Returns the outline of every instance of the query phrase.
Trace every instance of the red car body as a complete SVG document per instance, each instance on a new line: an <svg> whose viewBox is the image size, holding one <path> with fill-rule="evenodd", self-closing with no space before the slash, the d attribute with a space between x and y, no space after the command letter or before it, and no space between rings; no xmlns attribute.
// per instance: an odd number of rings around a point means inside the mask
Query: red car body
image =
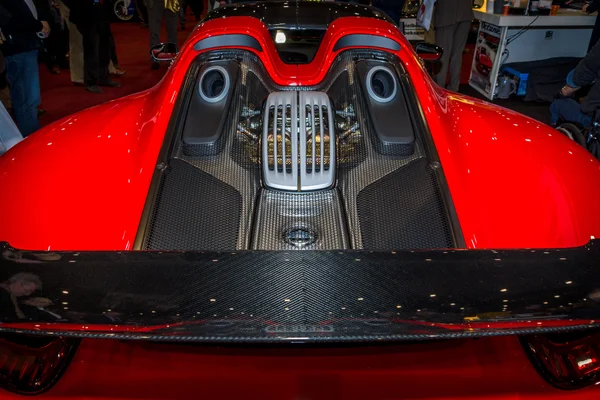
<svg viewBox="0 0 600 400"><path fill-rule="evenodd" d="M184 45L178 58L160 83L150 90L98 106L66 118L45 128L0 159L0 186L12 189L0 198L0 209L6 210L6 219L0 227L0 236L17 248L39 250L132 250L156 161L173 108L189 64L197 54L192 45L203 38L215 35L241 33L253 35L267 51L257 54L273 79L280 85L309 86L320 82L338 53L331 50L339 38L352 33L364 33L392 38L402 45L397 53L409 73L440 157L468 248L575 247L587 243L592 236L600 237L600 213L590 213L588 205L600 203L600 186L589 184L600 180L600 166L590 154L546 125L512 111L441 89L429 77L406 39L386 22L356 17L340 19L331 25L314 60L306 65L288 65L280 61L269 33L257 18L232 18L213 20L201 25ZM20 182L37 182L31 186L23 186Z"/></svg>
<svg viewBox="0 0 600 400"><path fill-rule="evenodd" d="M476 67L479 72L485 76L489 76L490 72L493 67L493 61L487 53L486 47L478 47L476 51Z"/></svg>
<svg viewBox="0 0 600 400"><path fill-rule="evenodd" d="M257 56L275 83L284 86L311 86L320 83L341 51L333 48L346 35L359 34L388 38L400 45L395 53L406 69L440 159L467 249L575 248L600 235L600 163L582 148L548 126L507 109L439 88L424 69L418 56L396 27L383 20L358 17L340 18L331 23L312 62L295 65L282 62L264 22L252 17L230 17L203 22L187 41L162 81L154 88L80 112L42 129L0 157L0 208L3 214L0 226L0 239L21 250L46 251L133 251L151 181L176 102L190 64L200 54L193 45L208 37L237 34L250 35L265 51L241 47ZM453 399L476 398L505 399L590 399L600 395L595 386L568 392L553 387L536 370L516 336L414 343L306 348L256 348L183 345L84 338L62 378L42 397L50 399L67 398L121 399L130 398L182 398L345 399L350 398ZM20 323L5 326L44 331L45 325ZM64 328L73 331L93 331L84 325ZM21 397L2 391L3 398Z"/></svg>

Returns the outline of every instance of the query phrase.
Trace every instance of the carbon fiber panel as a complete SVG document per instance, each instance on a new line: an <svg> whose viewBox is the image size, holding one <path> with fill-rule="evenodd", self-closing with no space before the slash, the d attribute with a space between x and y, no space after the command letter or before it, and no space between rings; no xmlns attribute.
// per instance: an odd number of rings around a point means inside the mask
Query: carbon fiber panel
<svg viewBox="0 0 600 400"><path fill-rule="evenodd" d="M344 218L338 192L333 190L304 194L293 194L264 190L261 195L256 219L252 249L265 250L324 250L343 249L348 247L348 242Z"/></svg>
<svg viewBox="0 0 600 400"><path fill-rule="evenodd" d="M172 161L163 179L159 193L158 201L150 225L150 233L148 237L147 248L151 250L184 250L200 248L208 248L218 250L234 250L236 246L236 241L242 206L242 197L237 190L206 173L178 159Z"/></svg>
<svg viewBox="0 0 600 400"><path fill-rule="evenodd" d="M43 324L35 327L43 332L67 330L72 335L90 336L95 331L108 337L129 337L150 340L237 342L304 341L367 341L471 337L506 334L559 331L597 326L600 315L600 284L597 261L600 257L600 245L595 240L589 245L578 249L445 251L271 251L199 252L21 252L0 243L0 280L4 281L18 273L36 274L43 283L43 291L34 295L57 300L48 309L60 317L56 324ZM17 319L13 308L0 309L0 330L13 328L32 329L35 323L47 321L51 314L41 319L40 310L26 322Z"/></svg>
<svg viewBox="0 0 600 400"><path fill-rule="evenodd" d="M184 152L184 147L181 142L177 142L173 153L175 159L183 160L227 185L233 187L241 196L240 218L236 233L236 242L233 249L248 249L250 244L250 237L252 218L256 205L256 200L260 185L260 165L252 160L252 155L258 151L258 142L254 143L246 136L238 134L236 121L244 115L249 104L262 104L262 99L256 97L249 91L245 90L248 78L247 62L240 62L240 78L241 84L235 89L227 119L229 123L224 131L224 142L223 149L217 156L193 156L188 152ZM229 53L229 58L234 62L239 62L235 56L238 53ZM189 249L203 250L207 249L214 250L210 247L194 247ZM197 225L196 230L201 230L205 227ZM223 57L216 57L221 62Z"/></svg>
<svg viewBox="0 0 600 400"><path fill-rule="evenodd" d="M357 205L360 222L364 248L375 249L447 248L453 248L450 226L444 213L444 206L435 177L433 169L427 159L422 158L413 162L402 168L369 185L358 194Z"/></svg>

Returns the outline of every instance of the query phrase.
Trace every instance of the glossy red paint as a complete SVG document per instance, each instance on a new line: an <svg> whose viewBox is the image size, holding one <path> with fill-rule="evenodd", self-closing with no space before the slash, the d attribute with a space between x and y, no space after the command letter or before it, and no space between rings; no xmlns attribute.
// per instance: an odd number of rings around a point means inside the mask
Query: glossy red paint
<svg viewBox="0 0 600 400"><path fill-rule="evenodd" d="M57 250L129 250L134 241L149 185L175 102L189 65L198 53L192 48L198 41L210 36L237 33L252 35L261 45L264 51L256 53L275 82L282 85L315 85L322 80L337 55L332 48L340 38L349 34L367 34L388 37L402 45L397 54L409 74L440 157L468 248L572 247L585 244L591 236L600 236L600 213L592 206L600 201L600 164L584 151L549 127L507 110L445 91L435 85L402 35L391 25L383 21L357 17L337 19L330 27L312 63L304 65L286 65L279 59L270 36L262 22L247 16L206 21L190 38L165 78L154 88L146 92L99 106L48 126L11 150L0 159L0 207L5 216L0 227L0 239L22 249Z"/></svg>
<svg viewBox="0 0 600 400"><path fill-rule="evenodd" d="M336 348L283 348L265 347L251 348L179 345L103 340L83 340L70 366L56 385L41 397L48 400L69 398L88 399L186 399L193 398L222 399L312 399L424 399L462 400L466 398L503 400L592 399L600 395L599 387L593 387L575 391L563 391L553 388L540 377L527 358L516 337L503 337L474 340L457 340L399 345L383 345L375 347L351 346ZM3 398L21 398L5 392L1 392Z"/></svg>
<svg viewBox="0 0 600 400"><path fill-rule="evenodd" d="M440 96L438 108L429 122L446 175L467 245L472 248L555 247L581 246L600 234L600 212L589 207L600 200L600 163L582 148L547 126L514 112L461 96L445 93Z"/></svg>

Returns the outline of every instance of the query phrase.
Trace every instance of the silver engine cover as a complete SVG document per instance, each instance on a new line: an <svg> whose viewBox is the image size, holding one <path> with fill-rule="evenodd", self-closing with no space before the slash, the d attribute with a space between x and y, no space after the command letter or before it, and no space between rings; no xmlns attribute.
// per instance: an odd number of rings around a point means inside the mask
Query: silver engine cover
<svg viewBox="0 0 600 400"><path fill-rule="evenodd" d="M325 92L309 91L286 91L272 93L268 96L264 110L262 140L262 161L263 181L266 187L286 191L305 192L332 188L335 182L336 172L336 142L333 110L329 97Z"/></svg>

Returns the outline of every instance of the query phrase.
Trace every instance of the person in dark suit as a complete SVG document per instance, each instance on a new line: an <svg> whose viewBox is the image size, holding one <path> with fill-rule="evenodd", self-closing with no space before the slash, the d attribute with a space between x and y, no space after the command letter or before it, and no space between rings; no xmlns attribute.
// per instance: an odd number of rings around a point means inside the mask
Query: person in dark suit
<svg viewBox="0 0 600 400"><path fill-rule="evenodd" d="M111 51L110 40L111 33L104 2L106 0L78 0L70 2L70 20L77 28L83 37L84 63L84 85L89 92L94 93L104 93L100 86L115 87L119 87L120 83L110 80L109 75L109 67Z"/></svg>
<svg viewBox="0 0 600 400"><path fill-rule="evenodd" d="M474 14L472 8L472 0L442 0L436 2L434 13L435 39L435 44L443 48L443 54L441 58L441 68L435 79L439 86L446 87L446 83L448 72L450 73L450 82L447 89L454 91L458 91L460 83L461 70L462 66L462 54L465 48Z"/></svg>

